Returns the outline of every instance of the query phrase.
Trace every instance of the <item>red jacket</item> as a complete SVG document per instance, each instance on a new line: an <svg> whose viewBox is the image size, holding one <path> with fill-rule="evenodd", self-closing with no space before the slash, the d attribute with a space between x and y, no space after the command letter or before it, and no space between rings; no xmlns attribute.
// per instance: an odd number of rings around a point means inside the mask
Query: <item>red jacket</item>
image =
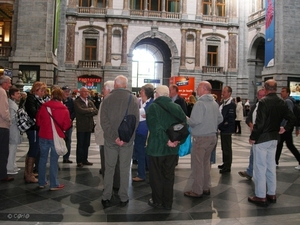
<svg viewBox="0 0 300 225"><path fill-rule="evenodd" d="M51 107L52 115L56 121L59 125L59 128L55 122L54 122L57 132L60 137L64 138L65 136L62 130L64 131L68 130L71 126L71 122L68 109L67 108L62 102L54 100L50 100L42 105L37 114L36 118L36 122L40 129L39 130L39 137L46 139L53 140L52 126L51 124L50 115L48 114L47 107Z"/></svg>

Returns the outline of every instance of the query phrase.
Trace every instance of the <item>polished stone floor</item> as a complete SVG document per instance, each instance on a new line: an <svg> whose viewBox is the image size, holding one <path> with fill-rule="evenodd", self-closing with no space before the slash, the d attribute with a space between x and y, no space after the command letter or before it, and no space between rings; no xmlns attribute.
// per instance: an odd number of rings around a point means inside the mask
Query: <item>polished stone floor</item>
<svg viewBox="0 0 300 225"><path fill-rule="evenodd" d="M28 146L25 134L23 143L19 146L17 156L17 163L21 170L19 174L15 175L15 180L9 183L0 183L0 224L119 224L145 224L149 225L166 224L231 224L300 224L300 172L293 168L298 164L288 149L284 148L277 172L277 204L271 204L266 207L260 207L247 202L247 197L253 194L254 183L239 176L238 171L246 169L250 146L248 142L249 130L243 123L243 131L241 135L233 135L233 148L234 156L231 174L220 175L216 165L221 163L221 152L219 143L217 149L217 164L213 165L211 171L212 180L211 195L206 197L195 199L188 198L183 195L184 190L189 190L190 184L190 156L180 158L179 164L176 169L176 175L174 189L174 202L172 210L154 209L148 205L147 201L150 197L151 190L147 182L131 183L129 189L130 201L126 207L119 207L117 194L114 195L112 200L115 205L104 210L101 203L101 197L103 186L103 179L99 173L100 161L98 146L95 145L93 136L88 159L95 165L77 168L75 163L71 164L62 164L62 159L59 159L60 170L58 175L60 182L66 186L64 190L56 191L49 191L49 189L38 189L37 184L25 184L23 180L24 161ZM71 160L75 161L75 153L76 143L75 132L73 132L73 139ZM300 148L300 137L295 138L295 145ZM136 166L132 165L132 176L136 175Z"/></svg>

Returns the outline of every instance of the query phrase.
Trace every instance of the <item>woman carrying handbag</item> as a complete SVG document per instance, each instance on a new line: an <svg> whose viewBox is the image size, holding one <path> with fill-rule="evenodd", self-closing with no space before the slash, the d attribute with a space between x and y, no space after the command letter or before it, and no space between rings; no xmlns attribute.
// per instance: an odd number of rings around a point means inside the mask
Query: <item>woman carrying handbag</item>
<svg viewBox="0 0 300 225"><path fill-rule="evenodd" d="M51 100L43 104L40 109L37 115L37 124L40 128L39 133L40 152L39 173L38 181L39 185L39 188L44 188L48 184L46 176L46 166L50 148L50 190L60 190L64 188L64 185L59 183L57 179L58 167L58 160L59 156L56 151L54 144L53 136L53 132L51 121L52 118L55 125L56 131L60 138L64 138L65 136L64 132L71 127L71 122L68 109L66 107L62 102L64 94L61 89L54 89L51 95ZM46 108L50 108L52 116L50 114Z"/></svg>

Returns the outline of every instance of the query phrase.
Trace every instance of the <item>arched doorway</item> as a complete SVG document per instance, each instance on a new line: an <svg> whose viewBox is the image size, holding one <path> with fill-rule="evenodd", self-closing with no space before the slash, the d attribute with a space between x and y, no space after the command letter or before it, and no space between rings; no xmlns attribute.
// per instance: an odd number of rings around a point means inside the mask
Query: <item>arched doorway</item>
<svg viewBox="0 0 300 225"><path fill-rule="evenodd" d="M147 38L140 41L136 46L133 51L132 64L132 88L133 92L138 92L140 88L147 83L150 83L154 85L154 87L161 84L168 84L168 79L171 73L171 54L170 50L166 44L162 40L155 38L154 39L150 38Z"/></svg>

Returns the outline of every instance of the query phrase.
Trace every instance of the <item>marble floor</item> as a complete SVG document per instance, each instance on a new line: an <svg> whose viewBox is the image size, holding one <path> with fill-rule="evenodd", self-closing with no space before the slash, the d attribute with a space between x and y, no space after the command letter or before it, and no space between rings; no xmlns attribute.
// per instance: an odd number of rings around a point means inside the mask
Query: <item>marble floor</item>
<svg viewBox="0 0 300 225"><path fill-rule="evenodd" d="M94 141L93 134L89 154L89 160L95 165L77 168L75 163L71 164L63 164L59 158L60 171L58 176L61 183L65 185L65 189L58 191L49 191L49 189L38 189L38 184L25 184L23 180L24 161L28 146L25 134L23 143L19 146L17 156L17 163L21 170L19 174L15 175L15 180L8 183L0 183L0 224L98 224L102 225L107 224L145 224L149 225L166 224L184 224L188 225L203 224L285 224L300 224L300 171L293 169L298 163L289 151L284 147L280 163L277 169L277 203L262 207L248 203L247 197L253 193L254 183L238 175L238 171L243 170L247 167L250 145L248 144L249 130L243 122L243 130L241 135L233 135L233 150L234 154L231 174L220 175L216 165L221 164L221 156L220 143L217 148L217 163L212 166L211 172L212 182L211 195L201 198L190 199L184 196L183 191L190 189L190 155L180 158L179 164L176 169L176 175L174 189L174 202L172 210L156 209L149 206L146 201L150 198L151 190L147 182L130 183L129 193L130 199L129 204L125 207L119 207L117 193L113 196L112 201L116 204L109 208L103 209L101 202L103 183L102 177L99 173L100 163L99 150ZM70 159L75 161L76 138L73 131L72 155ZM296 147L300 147L300 137L294 137ZM131 175L136 176L136 166L132 165Z"/></svg>

